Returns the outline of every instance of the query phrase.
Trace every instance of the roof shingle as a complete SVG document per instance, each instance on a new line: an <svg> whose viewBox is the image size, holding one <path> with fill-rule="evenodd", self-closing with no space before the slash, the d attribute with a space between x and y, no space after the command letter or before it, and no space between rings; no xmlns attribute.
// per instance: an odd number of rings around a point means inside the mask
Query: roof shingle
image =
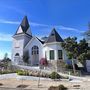
<svg viewBox="0 0 90 90"><path fill-rule="evenodd" d="M63 40L60 36L55 29L54 27L51 33L47 39L45 43L49 43L56 42L63 42Z"/></svg>
<svg viewBox="0 0 90 90"><path fill-rule="evenodd" d="M24 33L26 33L29 27L29 23L26 15L23 19L21 24L20 24Z"/></svg>
<svg viewBox="0 0 90 90"><path fill-rule="evenodd" d="M18 32L18 28L17 30L15 34L15 35L19 34L26 33L28 29L30 26L28 21L27 16L25 16L22 21L19 27L21 26L23 32L21 33L16 33Z"/></svg>

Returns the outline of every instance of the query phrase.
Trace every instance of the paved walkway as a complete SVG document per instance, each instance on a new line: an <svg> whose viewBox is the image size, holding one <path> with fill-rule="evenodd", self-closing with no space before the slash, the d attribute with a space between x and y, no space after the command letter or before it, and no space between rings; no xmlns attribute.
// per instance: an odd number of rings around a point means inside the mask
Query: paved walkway
<svg viewBox="0 0 90 90"><path fill-rule="evenodd" d="M29 89L17 88L12 88L4 87L0 87L0 90L31 90L33 89Z"/></svg>
<svg viewBox="0 0 90 90"><path fill-rule="evenodd" d="M29 86L26 88L25 89L33 90L48 90L49 87L53 85L53 86L57 86L61 84L65 85L66 87L71 88L68 90L77 90L77 89L71 89L73 88L73 85L80 85L80 88L82 89L78 89L78 90L90 90L90 77L82 77L70 76L73 80L72 81L64 80L58 81L54 81L48 78L40 78L41 82L40 80L40 86L38 89L38 83L39 77L27 76L20 76L15 73L11 74L6 74L0 75L0 83L3 83L3 86L0 86L0 90L25 90L23 89L20 89L16 88L17 86L23 83L24 84ZM39 70L39 67L38 69L36 68L30 67L28 68L28 67L24 67L27 69L27 68L30 70L30 69ZM68 76L70 75L60 73L60 75L67 76Z"/></svg>
<svg viewBox="0 0 90 90"><path fill-rule="evenodd" d="M5 74L5 75L0 75L0 83L2 83L3 84L3 86L0 86L0 90L21 90L21 89L16 88L18 85L20 85L20 84L28 85L28 87L25 88L25 89L29 89L29 90L48 90L48 89L50 86L57 86L61 84L65 85L66 87L70 88L69 90L90 90L90 82L89 81L77 80L76 79L75 80L69 81L68 80L60 80L60 81L55 81L50 79L46 79L46 78L41 78L41 80L40 80L40 87L38 88L38 80L39 78L38 77L32 77L32 76L26 77L26 76L19 76L17 74L14 73L14 74ZM81 89L72 89L73 88L73 85L80 85L80 87ZM22 78L24 79L22 80ZM23 88L22 90L24 90ZM9 87L7 88L7 87ZM3 87L4 87L4 88ZM11 89L10 89L11 88Z"/></svg>
<svg viewBox="0 0 90 90"><path fill-rule="evenodd" d="M72 89L73 87L73 85L80 85L80 88L83 88L79 90L90 90L90 89L86 89L90 87L89 84L90 86L90 82L70 82L65 80L61 81L63 80L59 81L53 81L55 80L50 81L44 80L40 80L40 84L39 85L40 85L38 89L38 82L37 80L25 80L21 81L23 80L11 79L3 79L5 80L0 80L0 83L4 84L2 85L4 86L0 86L0 89L3 90L20 90L16 87L19 85L24 84L22 85L26 85L28 86L24 89L35 90L49 90L47 89L51 86L57 86L61 84L62 84L70 89L67 90L78 90L76 89ZM7 88L9 89L6 89ZM13 89L10 89L11 88Z"/></svg>

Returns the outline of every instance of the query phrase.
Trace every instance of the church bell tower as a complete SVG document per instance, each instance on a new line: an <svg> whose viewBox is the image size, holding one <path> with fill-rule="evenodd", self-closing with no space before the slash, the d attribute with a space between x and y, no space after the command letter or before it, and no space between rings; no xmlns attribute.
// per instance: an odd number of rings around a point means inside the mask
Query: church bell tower
<svg viewBox="0 0 90 90"><path fill-rule="evenodd" d="M12 50L12 61L16 64L20 64L24 61L22 59L24 52L24 48L30 40L32 37L32 32L31 34L30 26L28 21L27 16L25 16L22 21L17 30L13 37L13 41Z"/></svg>

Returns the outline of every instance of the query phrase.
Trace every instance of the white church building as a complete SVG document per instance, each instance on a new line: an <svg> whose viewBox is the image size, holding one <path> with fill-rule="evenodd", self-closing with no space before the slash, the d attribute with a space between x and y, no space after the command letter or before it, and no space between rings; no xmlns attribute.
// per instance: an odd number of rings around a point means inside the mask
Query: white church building
<svg viewBox="0 0 90 90"><path fill-rule="evenodd" d="M41 58L46 58L47 60L48 61L52 61L50 62L56 61L67 60L67 59L66 53L61 46L61 44L63 41L63 40L55 29L55 28L53 29L49 35L46 40L41 40L37 37L33 36L31 32L30 26L26 15L23 19L16 32L13 36L12 54L12 59L13 63L18 65L19 64L25 64L24 60L23 59L24 56L28 56L28 64L32 65L33 66L39 65L39 62Z"/></svg>

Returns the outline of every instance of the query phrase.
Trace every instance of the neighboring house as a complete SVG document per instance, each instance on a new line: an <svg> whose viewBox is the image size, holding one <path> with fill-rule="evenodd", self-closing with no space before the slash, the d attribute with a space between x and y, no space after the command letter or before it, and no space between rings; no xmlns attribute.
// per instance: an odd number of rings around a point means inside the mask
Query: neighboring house
<svg viewBox="0 0 90 90"><path fill-rule="evenodd" d="M56 61L67 60L66 52L65 52L61 46L61 44L63 41L63 40L60 36L55 29L55 28L52 30L48 38L46 39L45 40L45 41L40 40L39 38L32 35L28 20L26 16L25 16L18 28L14 36L13 37L12 55L12 58L13 64L22 64L24 63L23 58L23 57L27 51L29 56L28 63L33 66L39 65L39 62L41 58L46 58L48 61L53 62L51 61Z"/></svg>

